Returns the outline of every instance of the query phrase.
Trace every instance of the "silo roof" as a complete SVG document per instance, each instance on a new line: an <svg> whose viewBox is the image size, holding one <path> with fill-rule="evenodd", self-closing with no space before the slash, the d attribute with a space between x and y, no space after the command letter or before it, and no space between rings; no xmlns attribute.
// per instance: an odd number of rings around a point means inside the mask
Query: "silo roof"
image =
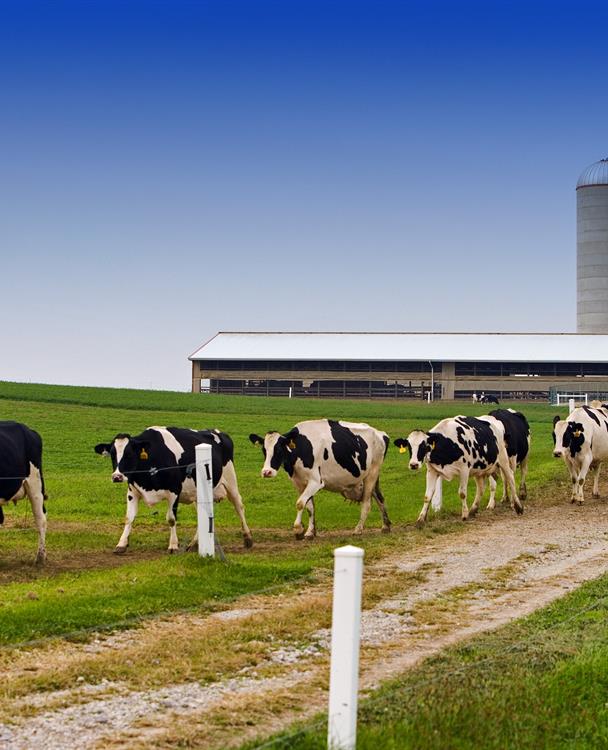
<svg viewBox="0 0 608 750"><path fill-rule="evenodd" d="M604 185L608 186L608 158L605 158L587 167L580 176L577 183L577 189L581 187Z"/></svg>

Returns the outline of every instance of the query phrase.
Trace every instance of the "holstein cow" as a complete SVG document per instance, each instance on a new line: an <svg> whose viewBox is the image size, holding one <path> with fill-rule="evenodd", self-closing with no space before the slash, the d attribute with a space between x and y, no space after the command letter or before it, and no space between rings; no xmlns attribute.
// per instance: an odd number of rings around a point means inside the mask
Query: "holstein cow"
<svg viewBox="0 0 608 750"><path fill-rule="evenodd" d="M388 435L366 424L321 419L300 422L287 433L269 432L263 437L252 433L249 437L252 443L261 446L266 459L260 474L266 478L275 477L282 465L299 494L296 504L297 514L293 525L296 538L312 539L316 534L314 503L314 495L322 489L342 494L346 499L361 503L360 519L353 533L361 534L374 497L382 515L382 531L389 533L391 524L385 506L379 482L379 475L389 442ZM302 523L302 517L305 507L308 512L309 522L305 534Z"/></svg>
<svg viewBox="0 0 608 750"><path fill-rule="evenodd" d="M43 564L46 558L46 549L45 542L47 521L44 501L46 497L42 472L42 441L39 434L25 425L11 421L1 421L0 426L0 526L4 520L3 505L11 502L15 503L27 495L30 501L38 533L38 547L35 564Z"/></svg>
<svg viewBox="0 0 608 750"><path fill-rule="evenodd" d="M527 474L530 442L530 430L528 421L523 414L512 409L496 409L489 412L489 415L497 419L504 425L504 439L512 471L515 477L516 468L520 467L520 482L518 490L519 499L526 499L527 495L526 478ZM493 509L495 505L495 479L491 476L490 481L492 491L488 508ZM503 502L508 495L508 484L504 482Z"/></svg>
<svg viewBox="0 0 608 750"><path fill-rule="evenodd" d="M504 439L504 428L501 422L491 416L475 417L456 416L441 421L428 432L417 430L410 433L406 439L400 438L393 442L403 452L409 448L410 454L409 468L413 470L419 469L425 463L427 467L426 488L423 506L416 523L420 526L426 521L429 505L435 493L437 481L441 478L450 481L457 476L459 480L459 494L462 504L462 520L466 519L476 514L488 478L500 469L508 484L511 505L518 514L523 513L523 507L518 497ZM469 476L473 477L476 483L476 495L470 511L467 504L467 488Z"/></svg>
<svg viewBox="0 0 608 750"><path fill-rule="evenodd" d="M479 403L486 404L499 404L499 400L496 396L489 394L482 393L479 399Z"/></svg>
<svg viewBox="0 0 608 750"><path fill-rule="evenodd" d="M595 408L587 406L575 408L564 421L557 416L553 420L554 457L563 458L571 477L572 485L571 501L582 505L584 501L583 485L590 469L594 475L593 498L599 498L599 472L601 462L608 459L608 410L604 407Z"/></svg>
<svg viewBox="0 0 608 750"><path fill-rule="evenodd" d="M213 500L218 501L228 496L240 518L245 547L253 545L251 533L247 525L233 462L233 442L227 434L216 430L205 430L199 431L181 428L152 426L133 438L127 434L119 434L109 443L101 443L95 446L95 452L111 457L113 469L112 482L127 482L127 510L125 527L114 552L119 555L126 551L133 522L136 516L140 499L150 507L164 500L169 503L166 518L170 528L170 538L168 550L171 554L179 549L176 531L176 516L179 503L191 504L196 501L195 446L206 443L212 447ZM188 548L196 549L198 531Z"/></svg>

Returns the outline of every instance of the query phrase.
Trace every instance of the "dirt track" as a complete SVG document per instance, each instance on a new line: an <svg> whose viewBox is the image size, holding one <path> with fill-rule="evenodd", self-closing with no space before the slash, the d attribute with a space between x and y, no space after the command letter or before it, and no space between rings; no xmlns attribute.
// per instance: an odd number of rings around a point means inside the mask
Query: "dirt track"
<svg viewBox="0 0 608 750"><path fill-rule="evenodd" d="M329 581L288 596L247 599L228 611L207 616L178 617L147 624L135 631L99 637L86 644L65 644L15 653L0 663L9 692L1 702L6 723L0 725L0 748L33 748L171 747L179 740L207 747L226 747L265 732L262 736L326 708L327 630L313 627L295 641L281 636L297 609L298 622L331 605ZM586 581L608 571L608 502L592 501L583 509L566 504L547 508L528 507L523 518L501 511L495 516L484 512L461 533L435 537L404 555L394 555L366 569L366 592L391 580L398 582L388 596L370 598L363 616L361 678L365 690L451 644L534 611ZM247 665L206 680L202 687L196 673L176 684L160 687L161 682L135 690L124 679L105 682L74 678L81 667L83 673L110 656L135 670L142 669L141 644L174 637L177 644L185 631L192 640L221 628L231 649L239 650L256 627L266 638ZM40 691L35 687L51 673L60 690Z"/></svg>

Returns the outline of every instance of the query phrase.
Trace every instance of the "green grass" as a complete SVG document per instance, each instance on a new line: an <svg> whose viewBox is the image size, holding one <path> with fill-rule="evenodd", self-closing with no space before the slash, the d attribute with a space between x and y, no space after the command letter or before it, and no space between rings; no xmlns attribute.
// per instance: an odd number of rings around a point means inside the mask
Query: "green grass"
<svg viewBox="0 0 608 750"><path fill-rule="evenodd" d="M419 512L424 491L424 473L414 474L407 470L407 458L391 446L380 477L394 531L390 536L379 535L380 516L373 507L362 539L351 537L359 515L359 507L332 493L319 493L317 504L318 537L313 543L294 543L290 531L295 515L296 493L284 471L274 481L260 478L263 454L247 440L250 432L262 433L269 429L287 430L300 420L324 416L371 423L396 438L416 427L430 427L441 418L458 413L483 414L485 407L468 403L374 402L299 400L70 387L0 382L0 419L20 420L40 432L44 441L44 470L48 495L48 566L39 572L32 564L36 546L36 535L27 503L4 508L7 521L0 534L0 638L7 642L72 630L115 617L128 619L144 608L146 614L197 605L213 594L185 586L176 602L170 595L172 577L182 564L189 572L196 563L183 556L167 560L165 553L169 534L164 518L167 506L141 507L132 532L130 550L123 559L110 554L120 535L125 511L125 487L110 482L111 463L94 453L93 446L123 431L135 434L151 425L172 425L197 428L218 427L229 433L235 441L235 463L248 521L254 537L254 549L242 551L238 519L228 501L216 506L216 529L229 557L250 574L237 578L242 594L266 586L268 578L262 560L270 558L282 576L296 576L331 564L331 550L340 543L356 542L366 549L367 559L420 538L432 530L448 530L461 509L453 482L445 487L442 519L433 519L425 532L410 528ZM531 422L533 437L528 501L532 503L554 496L556 501L565 501L567 490L564 466L551 457L551 420L555 410L544 403L521 406ZM52 610L52 626L41 598L30 603L11 597L12 586L52 585L64 575L71 576L60 599L64 606ZM121 579L121 569L137 564L155 570L157 593L140 591ZM181 506L178 521L178 535L182 546L191 539L195 525L194 507ZM123 594L129 600L108 611L105 599L110 587L117 602ZM83 617L72 616L71 609L78 609ZM231 597L236 591L226 578ZM5 627L18 612L14 626ZM22 615L39 609L40 615ZM109 589L98 583L106 579Z"/></svg>
<svg viewBox="0 0 608 750"><path fill-rule="evenodd" d="M531 616L422 663L419 667L388 683L360 704L357 743L358 750L404 750L417 748L502 750L508 748L539 750L595 750L608 747L608 577L604 576ZM273 748L295 750L314 750L326 747L326 723L320 720L313 723L313 729L299 728L274 738Z"/></svg>

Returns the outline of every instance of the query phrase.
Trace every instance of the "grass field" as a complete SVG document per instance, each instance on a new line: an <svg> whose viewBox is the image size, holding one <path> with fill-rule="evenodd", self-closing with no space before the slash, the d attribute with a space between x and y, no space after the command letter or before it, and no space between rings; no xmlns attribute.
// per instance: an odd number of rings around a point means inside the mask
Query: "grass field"
<svg viewBox="0 0 608 750"><path fill-rule="evenodd" d="M467 403L367 402L273 399L4 383L0 383L0 418L21 421L40 432L44 441L44 470L49 501L48 564L40 571L33 566L37 540L28 503L5 509L6 523L0 534L0 644L17 643L46 636L73 633L86 628L134 623L142 617L196 607L209 608L243 594L316 575L314 571L331 566L333 547L355 540L351 533L358 519L359 508L336 495L321 493L317 505L318 538L313 542L295 542L291 534L296 493L283 471L274 481L261 479L262 453L247 440L250 432L262 433L271 428L284 431L305 418L326 417L368 422L396 438L416 427L428 428L443 417L463 412L472 415L486 413L487 407ZM120 557L111 554L123 526L126 487L110 483L111 464L93 452L93 446L121 432L137 433L152 424L200 428L219 427L234 438L236 470L254 540L253 550L243 550L237 518L229 502L216 507L216 531L228 555L227 565L201 560L195 555L167 556L168 531L164 518L166 507L140 510L127 555ZM442 519L434 519L424 531L411 527L420 509L425 475L408 473L407 458L391 446L380 478L394 530L390 536L381 536L379 512L373 507L363 537L356 542L365 547L368 560L398 546L403 548L422 535L451 531L460 508L454 484L445 486ZM551 457L551 419L556 410L543 403L519 406L529 418L533 435L528 502L563 502L566 493L565 468ZM194 533L195 515L193 507L180 507L178 533L182 549Z"/></svg>
<svg viewBox="0 0 608 750"><path fill-rule="evenodd" d="M608 747L608 627L608 578L604 576L531 616L425 661L421 666L386 684L359 705L357 750L435 748L501 750L508 748L527 750L597 750ZM327 746L326 720L322 718L273 738L272 747L278 750L321 750Z"/></svg>

